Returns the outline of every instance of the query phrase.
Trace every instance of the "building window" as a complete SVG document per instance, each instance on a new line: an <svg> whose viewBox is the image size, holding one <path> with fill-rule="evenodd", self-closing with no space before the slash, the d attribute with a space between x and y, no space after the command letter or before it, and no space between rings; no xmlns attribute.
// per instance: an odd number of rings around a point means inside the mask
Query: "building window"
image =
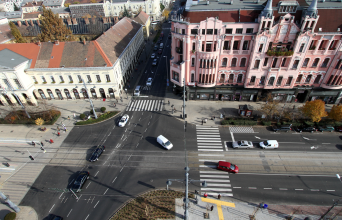
<svg viewBox="0 0 342 220"><path fill-rule="evenodd" d="M192 50L195 51L196 47L195 48L196 43L193 43L192 46Z"/></svg>
<svg viewBox="0 0 342 220"><path fill-rule="evenodd" d="M233 50L238 50L239 42L240 41L234 41L233 46Z"/></svg>
<svg viewBox="0 0 342 220"><path fill-rule="evenodd" d="M280 86L282 82L283 78L283 76L279 76L277 81L276 85Z"/></svg>
<svg viewBox="0 0 342 220"><path fill-rule="evenodd" d="M96 75L97 81L97 82L101 82L101 80L100 75Z"/></svg>
<svg viewBox="0 0 342 220"><path fill-rule="evenodd" d="M68 75L69 81L71 83L73 83L73 79L71 75Z"/></svg>
<svg viewBox="0 0 342 220"><path fill-rule="evenodd" d="M35 84L39 83L37 82L39 81L37 81L35 76L32 76L32 78Z"/></svg>
<svg viewBox="0 0 342 220"><path fill-rule="evenodd" d="M229 41L224 41L223 51L224 50L230 50L229 43Z"/></svg>
<svg viewBox="0 0 342 220"><path fill-rule="evenodd" d="M305 44L303 43L302 43L299 49L299 52L303 52Z"/></svg>
<svg viewBox="0 0 342 220"><path fill-rule="evenodd" d="M226 67L227 65L227 58L223 58L222 63L222 67Z"/></svg>
<svg viewBox="0 0 342 220"><path fill-rule="evenodd" d="M335 46L336 40L331 41L331 44L329 46L329 50L334 50L335 49L334 46Z"/></svg>
<svg viewBox="0 0 342 220"><path fill-rule="evenodd" d="M231 67L236 67L237 59L238 58L233 58L231 62Z"/></svg>
<svg viewBox="0 0 342 220"><path fill-rule="evenodd" d="M107 82L111 82L109 74L106 74L106 78Z"/></svg>
<svg viewBox="0 0 342 220"><path fill-rule="evenodd" d="M212 42L207 42L206 45L206 52L211 52L211 50Z"/></svg>
<svg viewBox="0 0 342 220"><path fill-rule="evenodd" d="M179 82L179 73L178 73L174 71L172 71L172 79L178 82Z"/></svg>
<svg viewBox="0 0 342 220"><path fill-rule="evenodd" d="M318 75L318 77L317 75L314 81L314 84L318 84L320 82L321 76L322 75Z"/></svg>
<svg viewBox="0 0 342 220"><path fill-rule="evenodd" d="M268 58L265 58L264 61L263 66L267 66L268 62Z"/></svg>
<svg viewBox="0 0 342 220"><path fill-rule="evenodd" d="M335 69L339 69L341 65L342 60L339 60L335 67Z"/></svg>
<svg viewBox="0 0 342 220"><path fill-rule="evenodd" d="M299 84L300 83L302 79L302 75L298 75L297 79L296 80L296 84Z"/></svg>
<svg viewBox="0 0 342 220"><path fill-rule="evenodd" d="M50 76L52 84L53 83L55 83L55 80L53 76Z"/></svg>
<svg viewBox="0 0 342 220"><path fill-rule="evenodd" d="M225 32L225 34L232 34L232 29L226 29Z"/></svg>
<svg viewBox="0 0 342 220"><path fill-rule="evenodd" d="M236 34L242 34L243 30L242 28L237 28L236 30Z"/></svg>
<svg viewBox="0 0 342 220"><path fill-rule="evenodd" d="M182 29L182 35L185 35L185 29Z"/></svg>
<svg viewBox="0 0 342 220"><path fill-rule="evenodd" d="M253 28L247 28L246 31L246 33L251 33L249 34L253 33Z"/></svg>
<svg viewBox="0 0 342 220"><path fill-rule="evenodd" d="M259 68L260 60L255 60L254 69L258 69Z"/></svg>
<svg viewBox="0 0 342 220"><path fill-rule="evenodd" d="M43 82L43 83L47 83L45 77L43 76L41 76L41 78Z"/></svg>
<svg viewBox="0 0 342 220"><path fill-rule="evenodd" d="M234 74L230 74L229 76L228 83L233 83L234 81Z"/></svg>
<svg viewBox="0 0 342 220"><path fill-rule="evenodd" d="M202 29L202 35L205 35L205 29Z"/></svg>
<svg viewBox="0 0 342 220"><path fill-rule="evenodd" d="M88 83L92 82L90 75L87 75Z"/></svg>
<svg viewBox="0 0 342 220"><path fill-rule="evenodd" d="M286 85L291 85L291 84L293 77L291 75L287 80Z"/></svg>
<svg viewBox="0 0 342 220"><path fill-rule="evenodd" d="M283 67L285 67L286 62L286 58L284 58L281 65Z"/></svg>
<svg viewBox="0 0 342 220"><path fill-rule="evenodd" d="M241 60L240 67L245 67L246 65L246 58L242 58Z"/></svg>
<svg viewBox="0 0 342 220"><path fill-rule="evenodd" d="M198 29L191 29L191 34L193 35L197 35L198 33Z"/></svg>
<svg viewBox="0 0 342 220"><path fill-rule="evenodd" d="M237 83L242 83L243 74L239 74L237 79Z"/></svg>
<svg viewBox="0 0 342 220"><path fill-rule="evenodd" d="M286 5L286 3L281 3L281 4L278 11L280 13L292 13L296 12L297 6L298 5Z"/></svg>
<svg viewBox="0 0 342 220"><path fill-rule="evenodd" d="M265 76L261 76L259 83L259 85L264 85L265 80Z"/></svg>
<svg viewBox="0 0 342 220"><path fill-rule="evenodd" d="M306 84L310 83L312 76L313 75L308 75L305 81Z"/></svg>
<svg viewBox="0 0 342 220"><path fill-rule="evenodd" d="M16 83L18 88L23 88L18 79L14 79L15 85Z"/></svg>
<svg viewBox="0 0 342 220"><path fill-rule="evenodd" d="M329 62L329 58L326 58L322 64L321 68L322 66L322 68L326 68Z"/></svg>
<svg viewBox="0 0 342 220"><path fill-rule="evenodd" d="M59 76L61 84L62 83L64 83L64 81L63 76Z"/></svg>
<svg viewBox="0 0 342 220"><path fill-rule="evenodd" d="M213 29L207 29L207 35L212 35L213 33Z"/></svg>
<svg viewBox="0 0 342 220"><path fill-rule="evenodd" d="M259 46L259 50L257 51L262 52L263 48L263 44L260 44Z"/></svg>
<svg viewBox="0 0 342 220"><path fill-rule="evenodd" d="M214 34L217 35L218 31L218 29L214 29Z"/></svg>
<svg viewBox="0 0 342 220"><path fill-rule="evenodd" d="M307 67L307 66L309 62L309 58L306 58L303 63L302 67Z"/></svg>
<svg viewBox="0 0 342 220"><path fill-rule="evenodd" d="M248 50L249 49L248 47L249 43L248 45L249 41L244 41L243 46L243 50Z"/></svg>
<svg viewBox="0 0 342 220"><path fill-rule="evenodd" d="M199 68L202 68L202 64L203 62L201 58L200 60L200 64Z"/></svg>
<svg viewBox="0 0 342 220"><path fill-rule="evenodd" d="M195 74L193 72L191 75L191 82L194 82L194 78Z"/></svg>
<svg viewBox="0 0 342 220"><path fill-rule="evenodd" d="M274 58L272 65L272 68L276 68L277 63L278 59L279 58Z"/></svg>
<svg viewBox="0 0 342 220"><path fill-rule="evenodd" d="M192 64L191 64L193 68L195 65L195 58L192 58Z"/></svg>
<svg viewBox="0 0 342 220"><path fill-rule="evenodd" d="M81 75L77 75L79 82L80 83L84 82L82 80L82 79Z"/></svg>
<svg viewBox="0 0 342 220"><path fill-rule="evenodd" d="M318 66L319 58L315 58L314 62L312 63L312 67L317 67Z"/></svg>
<svg viewBox="0 0 342 220"><path fill-rule="evenodd" d="M273 86L273 85L275 78L276 77L270 77L269 81L268 82L268 86Z"/></svg>
<svg viewBox="0 0 342 220"><path fill-rule="evenodd" d="M295 60L292 67L293 69L297 69L299 62L299 60Z"/></svg>
<svg viewBox="0 0 342 220"><path fill-rule="evenodd" d="M256 76L252 76L249 84L252 85L254 85L255 84Z"/></svg>

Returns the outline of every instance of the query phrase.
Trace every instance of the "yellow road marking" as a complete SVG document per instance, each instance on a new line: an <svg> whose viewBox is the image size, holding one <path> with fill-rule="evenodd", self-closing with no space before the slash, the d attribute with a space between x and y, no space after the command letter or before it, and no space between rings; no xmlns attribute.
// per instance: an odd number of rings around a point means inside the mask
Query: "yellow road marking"
<svg viewBox="0 0 342 220"><path fill-rule="evenodd" d="M205 198L201 197L201 200L204 202L215 204L217 205L217 209L219 218L219 220L224 220L222 209L222 205L225 206L231 207L235 208L235 204L234 203L226 202L219 200Z"/></svg>

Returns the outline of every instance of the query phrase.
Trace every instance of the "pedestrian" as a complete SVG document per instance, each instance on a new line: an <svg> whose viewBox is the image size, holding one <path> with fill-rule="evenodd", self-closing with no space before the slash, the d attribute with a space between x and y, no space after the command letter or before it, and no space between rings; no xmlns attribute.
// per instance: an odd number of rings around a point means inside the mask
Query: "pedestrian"
<svg viewBox="0 0 342 220"><path fill-rule="evenodd" d="M174 111L176 111L176 110L174 106Z"/></svg>
<svg viewBox="0 0 342 220"><path fill-rule="evenodd" d="M295 105L293 105L293 111L295 109Z"/></svg>
<svg viewBox="0 0 342 220"><path fill-rule="evenodd" d="M68 128L64 127L65 132L68 130L66 129Z"/></svg>
<svg viewBox="0 0 342 220"><path fill-rule="evenodd" d="M214 122L215 120L215 116L213 116Z"/></svg>
<svg viewBox="0 0 342 220"><path fill-rule="evenodd" d="M168 99L168 105L170 105L170 101Z"/></svg>
<svg viewBox="0 0 342 220"><path fill-rule="evenodd" d="M76 114L75 113L73 114L74 118L76 118Z"/></svg>
<svg viewBox="0 0 342 220"><path fill-rule="evenodd" d="M208 198L206 197L208 196L206 192L204 194L204 198Z"/></svg>
<svg viewBox="0 0 342 220"><path fill-rule="evenodd" d="M41 146L44 146L43 142L41 142Z"/></svg>
<svg viewBox="0 0 342 220"><path fill-rule="evenodd" d="M218 199L222 198L221 197L220 193L219 195L218 193Z"/></svg>
<svg viewBox="0 0 342 220"><path fill-rule="evenodd" d="M68 120L70 120L70 116L68 116Z"/></svg>
<svg viewBox="0 0 342 220"><path fill-rule="evenodd" d="M214 207L214 206L212 204L211 209L212 212Z"/></svg>
<svg viewBox="0 0 342 220"><path fill-rule="evenodd" d="M60 136L60 132L58 132L57 135Z"/></svg>
<svg viewBox="0 0 342 220"><path fill-rule="evenodd" d="M57 125L57 130L60 131L59 125L58 127Z"/></svg>
<svg viewBox="0 0 342 220"><path fill-rule="evenodd" d="M114 103L114 107L116 107L116 103Z"/></svg>

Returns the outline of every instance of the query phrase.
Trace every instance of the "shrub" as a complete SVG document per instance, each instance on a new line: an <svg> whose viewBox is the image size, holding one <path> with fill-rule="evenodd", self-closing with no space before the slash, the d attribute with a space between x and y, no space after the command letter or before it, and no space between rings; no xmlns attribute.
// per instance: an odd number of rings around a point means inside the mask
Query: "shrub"
<svg viewBox="0 0 342 220"><path fill-rule="evenodd" d="M304 121L304 124L308 126L313 126L314 124L314 122L310 121Z"/></svg>
<svg viewBox="0 0 342 220"><path fill-rule="evenodd" d="M94 115L92 114L94 114L93 110L90 110L90 114Z"/></svg>
<svg viewBox="0 0 342 220"><path fill-rule="evenodd" d="M105 113L104 112L106 111L106 108L105 107L101 107L101 112Z"/></svg>
<svg viewBox="0 0 342 220"><path fill-rule="evenodd" d="M270 126L272 122L270 121L262 121L262 124L266 126Z"/></svg>
<svg viewBox="0 0 342 220"><path fill-rule="evenodd" d="M4 218L4 220L15 220L16 216L16 213L15 212L11 212L7 214Z"/></svg>
<svg viewBox="0 0 342 220"><path fill-rule="evenodd" d="M336 125L334 126L342 126L342 122L335 121L337 122L333 123Z"/></svg>
<svg viewBox="0 0 342 220"><path fill-rule="evenodd" d="M87 116L84 114L80 114L80 119L83 120L85 120L83 119Z"/></svg>
<svg viewBox="0 0 342 220"><path fill-rule="evenodd" d="M84 125L97 123L105 120L114 116L119 112L115 111L113 112L107 112L103 114L96 119L90 119L86 121L81 121L76 123L76 125Z"/></svg>

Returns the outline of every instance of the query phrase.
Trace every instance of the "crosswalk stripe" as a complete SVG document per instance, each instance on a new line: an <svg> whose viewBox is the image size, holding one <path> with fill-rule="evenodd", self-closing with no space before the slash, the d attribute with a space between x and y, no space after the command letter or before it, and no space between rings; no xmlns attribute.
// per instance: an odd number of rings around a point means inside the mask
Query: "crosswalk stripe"
<svg viewBox="0 0 342 220"><path fill-rule="evenodd" d="M149 111L149 107L152 102L152 100L149 100L145 103L147 103L146 107L146 111Z"/></svg>
<svg viewBox="0 0 342 220"><path fill-rule="evenodd" d="M197 149L200 151L223 151L223 149L219 150L211 149Z"/></svg>
<svg viewBox="0 0 342 220"><path fill-rule="evenodd" d="M200 127L196 127L197 132L199 130L220 130L217 128L209 128L201 127L203 128Z"/></svg>
<svg viewBox="0 0 342 220"><path fill-rule="evenodd" d="M210 191L223 192L221 191L226 192L230 192L233 190L231 189L214 188L202 188L200 189L206 191Z"/></svg>
<svg viewBox="0 0 342 220"><path fill-rule="evenodd" d="M214 134L208 134L204 135L197 135L197 137L220 137L220 135Z"/></svg>
<svg viewBox="0 0 342 220"><path fill-rule="evenodd" d="M210 146L222 146L222 143L211 143ZM201 146L208 145L208 143L198 143L198 146L200 146L203 145Z"/></svg>
<svg viewBox="0 0 342 220"><path fill-rule="evenodd" d="M144 102L142 106L142 111L145 111L145 106L147 103L148 102Z"/></svg>
<svg viewBox="0 0 342 220"><path fill-rule="evenodd" d="M224 179L229 178L229 176L223 175L200 175L200 178L206 177L213 178L217 178Z"/></svg>
<svg viewBox="0 0 342 220"><path fill-rule="evenodd" d="M163 111L164 100L131 100L126 108L126 111Z"/></svg>
<svg viewBox="0 0 342 220"><path fill-rule="evenodd" d="M213 137L197 137L198 140L221 140L221 138Z"/></svg>
<svg viewBox="0 0 342 220"><path fill-rule="evenodd" d="M215 179L200 179L200 181L213 182L225 182L230 183L230 180Z"/></svg>
<svg viewBox="0 0 342 220"><path fill-rule="evenodd" d="M220 149L223 147L221 146L198 146L198 148L216 148Z"/></svg>
<svg viewBox="0 0 342 220"><path fill-rule="evenodd" d="M220 174L224 174L228 176L228 173L223 171L200 171L200 173L209 173L214 174L215 173Z"/></svg>
<svg viewBox="0 0 342 220"><path fill-rule="evenodd" d="M219 194L223 197L233 197L233 194L231 193L215 193L211 192L206 194L209 194L207 195L214 196L218 196Z"/></svg>
<svg viewBox="0 0 342 220"><path fill-rule="evenodd" d="M231 187L231 184L220 184L208 183L207 186L213 186L226 187Z"/></svg>
<svg viewBox="0 0 342 220"><path fill-rule="evenodd" d="M198 142L221 142L221 140L198 140Z"/></svg>

